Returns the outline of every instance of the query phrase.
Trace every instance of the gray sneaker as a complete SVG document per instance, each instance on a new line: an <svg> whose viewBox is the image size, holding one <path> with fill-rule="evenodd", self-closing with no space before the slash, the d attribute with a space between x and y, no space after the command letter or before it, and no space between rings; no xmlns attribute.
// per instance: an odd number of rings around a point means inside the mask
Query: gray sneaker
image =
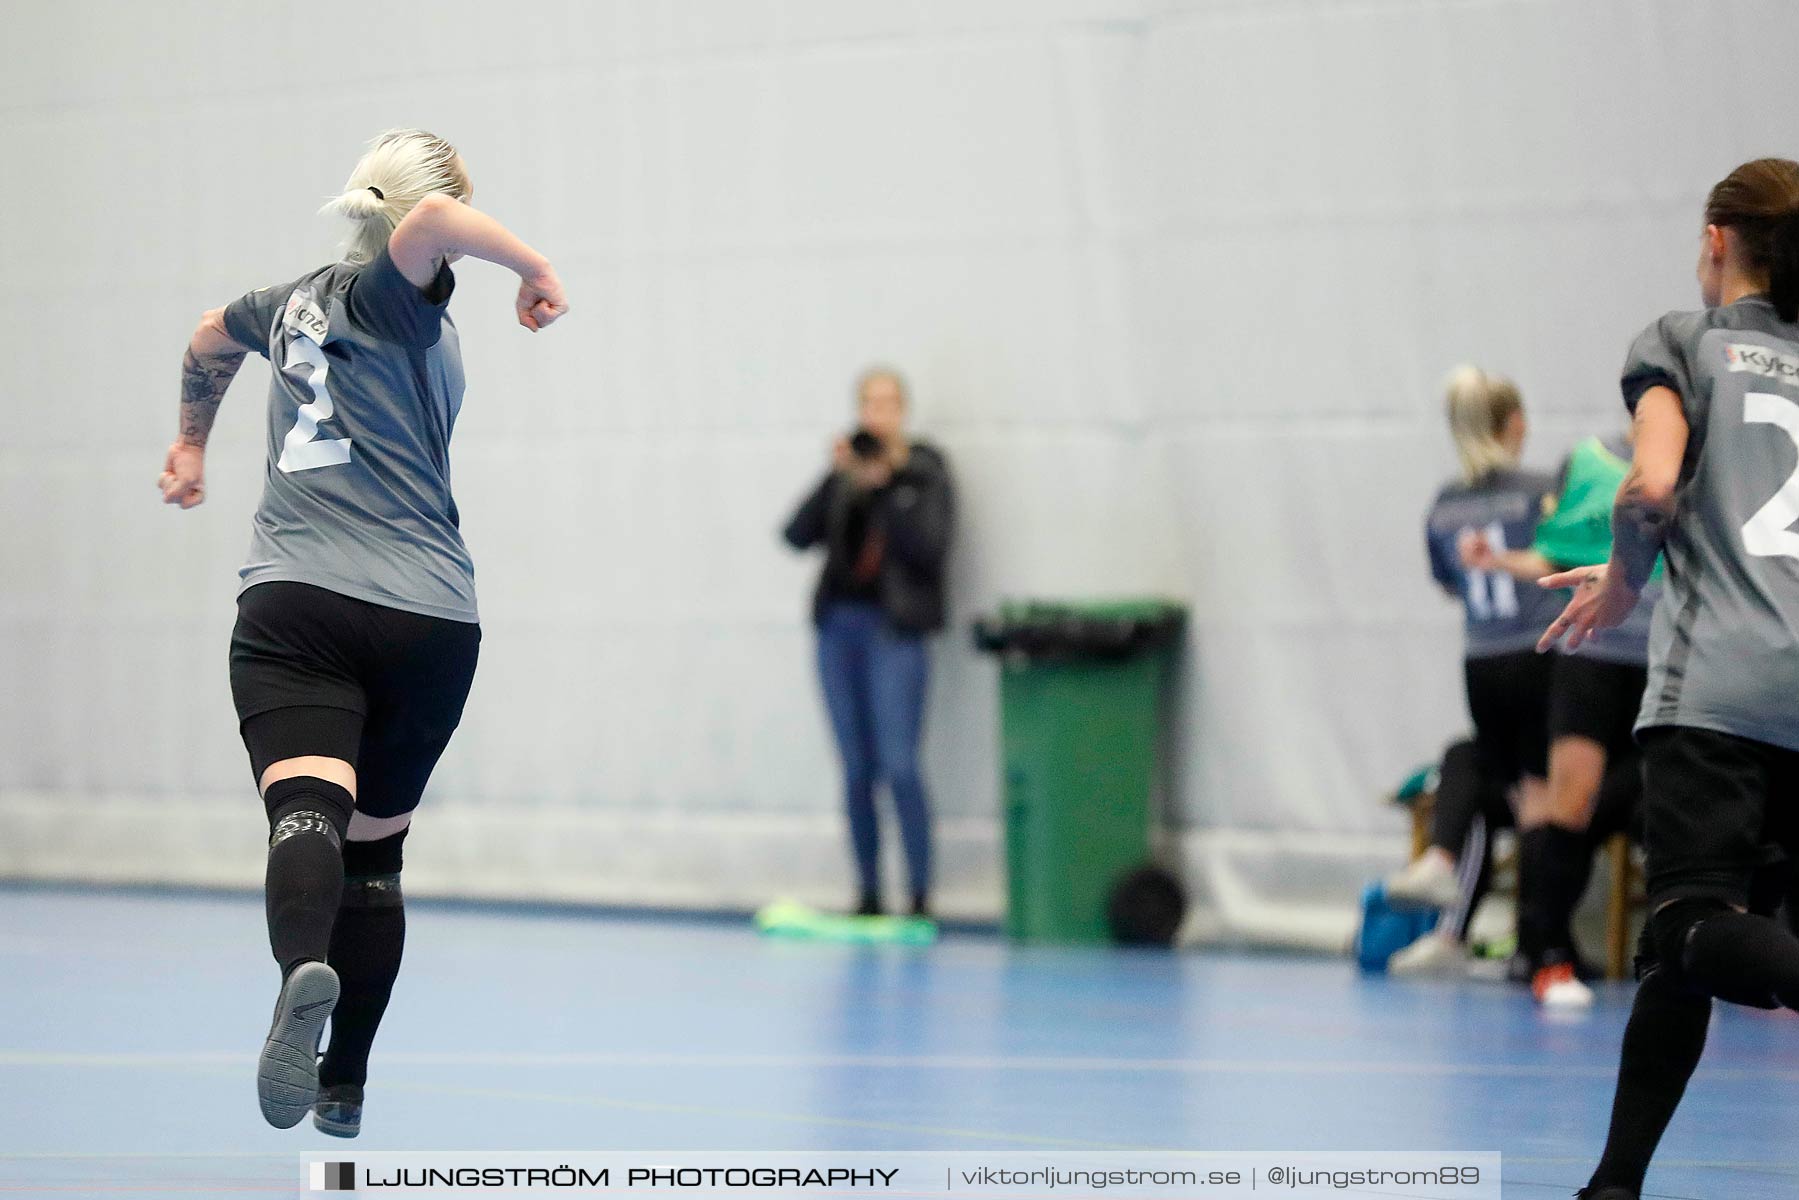
<svg viewBox="0 0 1799 1200"><path fill-rule="evenodd" d="M359 1135L364 1089L359 1085L341 1084L322 1088L313 1106L313 1125L319 1131L334 1137L353 1138Z"/></svg>
<svg viewBox="0 0 1799 1200"><path fill-rule="evenodd" d="M339 997L339 980L333 968L317 961L302 963L285 979L275 1007L271 1028L258 1063L257 1086L261 1112L270 1125L284 1129L297 1125L310 1110L318 1093L317 1054L321 1033Z"/></svg>
<svg viewBox="0 0 1799 1200"><path fill-rule="evenodd" d="M1463 974L1467 969L1468 961L1465 948L1454 938L1431 931L1394 954L1388 960L1388 973L1395 976L1422 976Z"/></svg>

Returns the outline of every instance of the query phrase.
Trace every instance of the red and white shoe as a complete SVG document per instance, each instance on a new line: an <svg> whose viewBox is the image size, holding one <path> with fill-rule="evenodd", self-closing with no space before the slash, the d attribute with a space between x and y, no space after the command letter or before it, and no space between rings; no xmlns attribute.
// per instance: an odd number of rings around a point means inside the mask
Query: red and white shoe
<svg viewBox="0 0 1799 1200"><path fill-rule="evenodd" d="M1532 977L1531 990L1536 1000L1546 1008L1566 1010L1590 1008L1594 1002L1594 992L1576 976L1573 965L1567 962L1539 968Z"/></svg>

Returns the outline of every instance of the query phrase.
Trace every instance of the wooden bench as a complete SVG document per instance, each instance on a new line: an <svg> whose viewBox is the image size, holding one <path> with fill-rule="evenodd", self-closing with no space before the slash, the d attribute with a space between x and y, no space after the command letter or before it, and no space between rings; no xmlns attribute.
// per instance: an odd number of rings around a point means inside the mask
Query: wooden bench
<svg viewBox="0 0 1799 1200"><path fill-rule="evenodd" d="M1606 979L1616 981L1628 978L1632 967L1631 927L1633 912L1643 905L1641 870L1636 863L1628 836L1619 832L1608 839L1602 851L1607 862L1606 934ZM1435 801L1435 791L1426 789L1407 800L1394 800L1410 809L1412 858L1420 857L1429 846L1431 818Z"/></svg>

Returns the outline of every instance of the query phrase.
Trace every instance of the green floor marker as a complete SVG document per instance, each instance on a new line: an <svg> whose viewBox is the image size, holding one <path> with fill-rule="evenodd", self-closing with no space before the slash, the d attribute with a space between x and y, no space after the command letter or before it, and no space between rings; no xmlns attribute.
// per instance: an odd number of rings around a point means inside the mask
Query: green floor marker
<svg viewBox="0 0 1799 1200"><path fill-rule="evenodd" d="M911 916L854 916L821 911L793 901L781 900L765 906L755 914L756 925L763 936L796 940L864 944L929 945L937 939L937 925L931 918Z"/></svg>

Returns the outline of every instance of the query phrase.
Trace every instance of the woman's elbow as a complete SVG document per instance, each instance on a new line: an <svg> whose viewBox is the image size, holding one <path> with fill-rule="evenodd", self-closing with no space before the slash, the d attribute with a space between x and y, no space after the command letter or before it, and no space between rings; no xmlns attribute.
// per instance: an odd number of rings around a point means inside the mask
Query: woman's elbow
<svg viewBox="0 0 1799 1200"><path fill-rule="evenodd" d="M1630 490L1630 499L1639 507L1665 514L1671 514L1675 507L1678 494L1678 472L1647 472L1640 473Z"/></svg>
<svg viewBox="0 0 1799 1200"><path fill-rule="evenodd" d="M211 309L203 314L190 337L189 348L197 357L204 358L245 352L246 348L237 343L230 335L224 321L224 308Z"/></svg>
<svg viewBox="0 0 1799 1200"><path fill-rule="evenodd" d="M804 520L803 515L791 521L780 530L780 539L792 549L798 551L808 550L821 539L821 532Z"/></svg>
<svg viewBox="0 0 1799 1200"><path fill-rule="evenodd" d="M399 222L389 239L390 253L397 257L402 254L422 260L434 261L442 252L442 245L450 209L459 202L441 193L432 193L422 198Z"/></svg>

